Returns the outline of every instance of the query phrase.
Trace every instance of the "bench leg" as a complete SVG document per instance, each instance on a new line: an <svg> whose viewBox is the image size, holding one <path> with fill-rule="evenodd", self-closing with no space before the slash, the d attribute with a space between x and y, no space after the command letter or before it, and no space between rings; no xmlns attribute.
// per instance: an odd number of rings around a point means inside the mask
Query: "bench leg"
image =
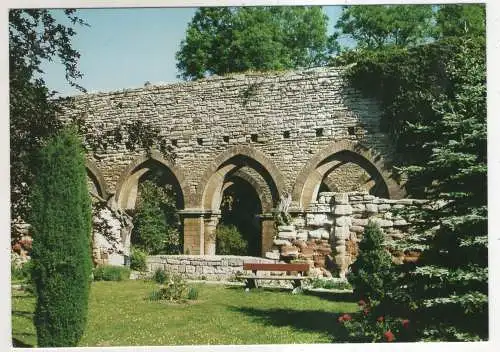
<svg viewBox="0 0 500 352"><path fill-rule="evenodd" d="M248 278L250 279L246 279L246 288L252 289L253 288L258 288L256 280L254 279Z"/></svg>

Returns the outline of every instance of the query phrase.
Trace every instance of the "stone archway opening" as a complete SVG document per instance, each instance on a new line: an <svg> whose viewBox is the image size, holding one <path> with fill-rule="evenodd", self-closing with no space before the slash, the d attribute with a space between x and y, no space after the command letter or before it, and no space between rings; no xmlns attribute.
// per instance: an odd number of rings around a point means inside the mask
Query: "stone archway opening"
<svg viewBox="0 0 500 352"><path fill-rule="evenodd" d="M235 227L241 235L246 244L246 251L245 255L252 256L260 256L262 252L261 229L261 225L260 216L262 212L262 206L261 201L254 187L248 182L242 178L234 176L228 179L223 188L222 199L220 207L221 217L219 221L219 225L231 225Z"/></svg>
<svg viewBox="0 0 500 352"><path fill-rule="evenodd" d="M183 245L182 226L177 211L184 209L184 196L178 179L172 170L162 162L153 158L149 158L131 167L119 187L116 196L116 201L119 207L133 217L134 228L124 241L128 246L143 248L150 254L181 254ZM146 241L145 238L155 238L158 237L158 241ZM155 233L159 234L153 237Z"/></svg>
<svg viewBox="0 0 500 352"><path fill-rule="evenodd" d="M321 177L320 185L316 185L317 190L313 191L311 200L318 200L320 192L345 192L366 191L372 195L384 198L388 198L389 194L387 186L381 176L374 167L361 157L350 151L344 151L334 154L324 160L316 167L315 171L317 180ZM311 178L310 182L314 181Z"/></svg>
<svg viewBox="0 0 500 352"><path fill-rule="evenodd" d="M280 188L275 180L282 181L277 175L275 167L257 152L247 154L236 152L209 168L200 188L200 199L201 211L187 209L183 212L184 218L184 236L187 250L191 253L201 254L212 255L216 254L216 244L217 226L226 223L232 223L240 229L248 240L249 245L248 254L255 256L264 256L272 247L274 232L273 208L279 202ZM238 200L230 212L225 199L232 195Z"/></svg>

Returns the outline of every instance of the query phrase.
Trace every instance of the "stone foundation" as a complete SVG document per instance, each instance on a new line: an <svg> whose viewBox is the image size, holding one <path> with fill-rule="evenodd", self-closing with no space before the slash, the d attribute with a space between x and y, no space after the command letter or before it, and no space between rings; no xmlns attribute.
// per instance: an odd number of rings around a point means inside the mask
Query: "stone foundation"
<svg viewBox="0 0 500 352"><path fill-rule="evenodd" d="M153 272L158 269L164 270L181 274L184 278L191 279L222 280L233 280L236 274L243 271L243 263L275 263L278 261L257 257L241 256L219 255L208 256L190 255L156 255L147 257L147 267L149 272Z"/></svg>

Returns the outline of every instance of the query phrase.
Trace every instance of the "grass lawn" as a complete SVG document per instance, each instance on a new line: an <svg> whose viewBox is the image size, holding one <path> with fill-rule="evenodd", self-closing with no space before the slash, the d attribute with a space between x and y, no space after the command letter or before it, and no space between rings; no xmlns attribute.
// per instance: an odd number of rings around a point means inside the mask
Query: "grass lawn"
<svg viewBox="0 0 500 352"><path fill-rule="evenodd" d="M242 287L231 287L220 285L198 284L194 285L199 289L199 297L197 301L181 304L153 302L144 299L155 287L155 283L131 280L120 282L94 282L92 286L89 307L89 320L85 335L80 343L81 346L169 345L244 344L335 343L338 313L355 312L358 308L348 294L322 293L309 293L294 295L288 290L275 290L257 289L246 293ZM34 346L36 342L36 334L32 321L34 306L34 296L23 291L12 290L12 313L13 339L15 346Z"/></svg>

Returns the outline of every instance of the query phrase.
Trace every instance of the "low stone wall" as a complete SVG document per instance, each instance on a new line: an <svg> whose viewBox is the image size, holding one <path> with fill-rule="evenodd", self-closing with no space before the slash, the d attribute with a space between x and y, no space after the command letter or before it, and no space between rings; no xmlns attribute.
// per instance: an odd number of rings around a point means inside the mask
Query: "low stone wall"
<svg viewBox="0 0 500 352"><path fill-rule="evenodd" d="M294 213L291 225L279 226L277 235L273 242L274 250L266 253L266 257L288 261L296 259L306 260L318 268L326 268L334 272L336 276L345 277L349 265L353 263L358 253L358 244L361 240L364 229L370 220L377 222L386 235L388 243L403 238L408 231L410 224L407 220L395 215L397 210L416 204L424 204L425 200L407 199L394 200L375 197L366 191L345 193L325 192L320 194L317 202L312 202L304 213ZM393 253L395 262L412 261L414 253Z"/></svg>
<svg viewBox="0 0 500 352"><path fill-rule="evenodd" d="M243 272L243 263L276 263L276 260L261 258L257 257L243 256L218 255L212 256L183 255L156 255L147 257L147 267L149 272L153 272L158 269L161 269L181 274L184 278L193 279L220 280L228 280L233 279L238 272Z"/></svg>

